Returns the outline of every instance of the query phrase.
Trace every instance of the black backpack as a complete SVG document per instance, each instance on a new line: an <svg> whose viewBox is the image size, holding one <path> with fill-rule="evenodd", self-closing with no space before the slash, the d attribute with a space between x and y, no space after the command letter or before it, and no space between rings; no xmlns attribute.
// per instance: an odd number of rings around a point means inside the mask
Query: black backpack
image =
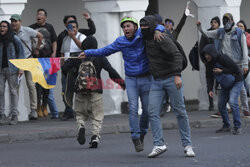
<svg viewBox="0 0 250 167"><path fill-rule="evenodd" d="M181 45L178 41L173 38L172 39L173 41L179 50L182 56L183 56L183 59L182 66L183 64L182 71L185 70L186 66L187 68L188 61L185 53Z"/></svg>
<svg viewBox="0 0 250 167"><path fill-rule="evenodd" d="M190 63L192 66L192 70L196 70L199 71L199 60L198 45L198 41L197 41L191 50L189 54L189 59Z"/></svg>

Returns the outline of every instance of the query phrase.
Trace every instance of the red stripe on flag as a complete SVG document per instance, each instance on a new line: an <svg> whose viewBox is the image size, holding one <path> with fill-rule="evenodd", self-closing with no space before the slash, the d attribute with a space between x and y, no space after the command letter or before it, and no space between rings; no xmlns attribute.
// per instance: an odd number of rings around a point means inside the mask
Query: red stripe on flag
<svg viewBox="0 0 250 167"><path fill-rule="evenodd" d="M50 75L55 73L60 70L60 58L50 58L51 68L50 66L49 73Z"/></svg>

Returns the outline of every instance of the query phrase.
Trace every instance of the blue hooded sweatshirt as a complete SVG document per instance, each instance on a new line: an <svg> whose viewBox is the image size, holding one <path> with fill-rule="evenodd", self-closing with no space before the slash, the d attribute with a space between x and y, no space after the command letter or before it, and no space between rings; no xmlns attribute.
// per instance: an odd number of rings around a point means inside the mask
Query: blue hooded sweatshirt
<svg viewBox="0 0 250 167"><path fill-rule="evenodd" d="M92 56L99 57L108 56L114 53L121 51L123 56L125 69L125 74L128 76L136 76L149 72L149 61L146 55L144 43L141 32L141 29L138 29L135 34L133 39L132 40L128 40L125 36L121 36L119 37L111 44L99 49L94 49L86 50L84 51L86 56ZM162 25L158 25L156 29L162 32L166 29Z"/></svg>

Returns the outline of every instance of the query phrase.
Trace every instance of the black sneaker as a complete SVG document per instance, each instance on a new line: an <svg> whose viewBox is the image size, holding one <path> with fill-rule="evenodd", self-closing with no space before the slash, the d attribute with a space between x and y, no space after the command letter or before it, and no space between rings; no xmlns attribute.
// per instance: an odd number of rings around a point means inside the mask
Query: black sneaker
<svg viewBox="0 0 250 167"><path fill-rule="evenodd" d="M0 125L2 125L6 123L6 118L5 114L0 114Z"/></svg>
<svg viewBox="0 0 250 167"><path fill-rule="evenodd" d="M59 116L51 116L50 119L54 120L59 119Z"/></svg>
<svg viewBox="0 0 250 167"><path fill-rule="evenodd" d="M18 121L17 115L15 115L13 114L10 119L9 125L16 125Z"/></svg>
<svg viewBox="0 0 250 167"><path fill-rule="evenodd" d="M220 112L217 112L213 114L210 116L213 118L220 118L221 116Z"/></svg>
<svg viewBox="0 0 250 167"><path fill-rule="evenodd" d="M134 139L132 140L135 148L136 153L137 152L139 152L144 150L143 145L143 144L140 139Z"/></svg>
<svg viewBox="0 0 250 167"><path fill-rule="evenodd" d="M61 118L62 121L66 121L70 119L74 118L74 114L72 113L68 114L70 113L64 113L62 117Z"/></svg>
<svg viewBox="0 0 250 167"><path fill-rule="evenodd" d="M93 135L91 138L91 140L89 144L90 144L89 148L97 148L98 146L98 144L100 140L98 136L97 135Z"/></svg>
<svg viewBox="0 0 250 167"><path fill-rule="evenodd" d="M249 118L250 118L250 115L248 111L244 111L243 113L244 117Z"/></svg>
<svg viewBox="0 0 250 167"><path fill-rule="evenodd" d="M81 127L78 132L77 140L81 146L82 145L85 144L86 139L85 136L85 128L83 127Z"/></svg>
<svg viewBox="0 0 250 167"><path fill-rule="evenodd" d="M217 130L216 129L216 133L229 132L231 131L231 128L229 127L223 127L221 128Z"/></svg>
<svg viewBox="0 0 250 167"><path fill-rule="evenodd" d="M240 128L234 127L232 130L232 134L236 135L240 135L242 133L242 129Z"/></svg>
<svg viewBox="0 0 250 167"><path fill-rule="evenodd" d="M144 135L141 135L140 138L141 143L144 148Z"/></svg>

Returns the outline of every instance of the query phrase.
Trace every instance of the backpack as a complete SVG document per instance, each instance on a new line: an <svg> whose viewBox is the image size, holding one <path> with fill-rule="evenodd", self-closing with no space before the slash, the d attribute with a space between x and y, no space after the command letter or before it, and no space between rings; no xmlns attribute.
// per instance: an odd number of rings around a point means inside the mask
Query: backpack
<svg viewBox="0 0 250 167"><path fill-rule="evenodd" d="M98 88L98 84L97 73L95 67L92 62L93 61L83 61L79 67L78 74L75 83L75 90L76 92L80 92L84 94L90 94L92 92L96 91Z"/></svg>
<svg viewBox="0 0 250 167"><path fill-rule="evenodd" d="M198 45L198 41L197 41L191 50L189 54L189 60L192 67L193 72L195 70L199 71L199 60Z"/></svg>
<svg viewBox="0 0 250 167"><path fill-rule="evenodd" d="M188 61L185 53L184 50L181 45L176 39L172 38L171 38L177 47L181 54L183 58L183 63L182 61L183 68L182 66L182 71L185 70L185 69L187 66Z"/></svg>
<svg viewBox="0 0 250 167"><path fill-rule="evenodd" d="M235 77L231 74L222 73L220 74L214 74L214 76L216 80L220 85L223 89L230 90L233 86L235 83ZM219 68L223 68L218 62L217 64L216 62L215 67Z"/></svg>

